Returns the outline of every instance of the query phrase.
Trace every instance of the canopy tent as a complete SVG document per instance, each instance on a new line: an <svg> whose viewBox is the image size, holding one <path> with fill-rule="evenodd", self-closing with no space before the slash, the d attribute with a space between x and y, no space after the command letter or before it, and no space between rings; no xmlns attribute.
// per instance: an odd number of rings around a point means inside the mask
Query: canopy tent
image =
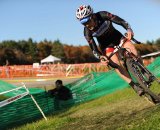
<svg viewBox="0 0 160 130"><path fill-rule="evenodd" d="M58 61L61 61L61 59L53 56L51 55L49 55L49 56L41 60L41 63L54 63Z"/></svg>

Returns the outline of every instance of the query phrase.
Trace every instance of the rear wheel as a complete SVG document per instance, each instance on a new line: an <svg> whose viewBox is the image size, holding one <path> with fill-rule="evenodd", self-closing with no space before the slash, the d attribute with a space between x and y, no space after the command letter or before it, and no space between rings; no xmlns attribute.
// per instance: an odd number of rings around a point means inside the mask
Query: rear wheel
<svg viewBox="0 0 160 130"><path fill-rule="evenodd" d="M144 96L148 98L147 99L155 104L160 103L160 97L153 91L152 91L151 87L148 86L148 83L146 78L144 74L143 76L142 69L136 61L133 60L135 59L129 58L127 59L126 60L126 65L129 72L131 76L134 81L135 82L139 83L141 87L144 91L145 92Z"/></svg>

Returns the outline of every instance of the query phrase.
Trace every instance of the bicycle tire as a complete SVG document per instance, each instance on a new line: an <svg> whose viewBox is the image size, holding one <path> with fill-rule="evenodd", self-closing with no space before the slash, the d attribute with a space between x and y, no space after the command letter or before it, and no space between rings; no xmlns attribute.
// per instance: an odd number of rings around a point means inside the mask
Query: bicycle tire
<svg viewBox="0 0 160 130"><path fill-rule="evenodd" d="M126 61L126 66L129 72L129 73L131 76L133 78L139 83L143 90L144 90L145 94L144 96L145 96L151 101L155 104L160 103L160 97L150 90L151 89L147 87L147 84L144 77L143 76L140 70L142 68L137 68L139 67L137 63L134 59L130 58L127 58Z"/></svg>

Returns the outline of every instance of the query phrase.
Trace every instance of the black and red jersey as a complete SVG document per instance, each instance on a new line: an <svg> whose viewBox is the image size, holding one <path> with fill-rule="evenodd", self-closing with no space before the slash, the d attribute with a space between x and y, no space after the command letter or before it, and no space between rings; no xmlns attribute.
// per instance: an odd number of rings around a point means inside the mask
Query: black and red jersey
<svg viewBox="0 0 160 130"><path fill-rule="evenodd" d="M130 28L131 28L127 22L121 18L106 11L99 11L101 12L94 13L91 15L95 15L96 25L93 30L90 30L86 27L84 27L84 35L90 46L93 52L97 54L98 55L102 55L101 51L102 52L108 47L114 47L114 46L119 44L120 43L120 39L124 36L117 30L116 30L112 23L114 23L120 25L126 29L126 30ZM96 44L94 40L94 37L96 37L97 41L98 41L101 52L98 50Z"/></svg>

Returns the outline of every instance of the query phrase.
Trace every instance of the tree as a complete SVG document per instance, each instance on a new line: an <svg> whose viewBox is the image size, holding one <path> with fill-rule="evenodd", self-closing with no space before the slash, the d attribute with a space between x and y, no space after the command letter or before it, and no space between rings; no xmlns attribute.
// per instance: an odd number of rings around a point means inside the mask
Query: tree
<svg viewBox="0 0 160 130"><path fill-rule="evenodd" d="M158 39L157 39L155 43L158 47L157 49L160 50L160 38Z"/></svg>
<svg viewBox="0 0 160 130"><path fill-rule="evenodd" d="M5 48L4 50L4 54L2 59L4 59L2 61L3 65L7 63L5 62L8 61L10 65L16 64L17 60L15 59L17 59L13 49L9 48Z"/></svg>
<svg viewBox="0 0 160 130"><path fill-rule="evenodd" d="M154 44L154 41L152 41L152 42L147 40L146 44L150 45Z"/></svg>
<svg viewBox="0 0 160 130"><path fill-rule="evenodd" d="M28 47L27 58L30 62L31 63L32 63L37 60L36 54L37 56L37 50L36 43L33 43L33 41L30 37L28 40Z"/></svg>
<svg viewBox="0 0 160 130"><path fill-rule="evenodd" d="M40 60L50 55L51 53L52 48L52 44L51 43L46 41L43 41L37 44L37 49L39 60Z"/></svg>
<svg viewBox="0 0 160 130"><path fill-rule="evenodd" d="M89 62L87 63L91 62L95 62L99 61L93 56L91 49L87 46L74 46L64 45L64 50L66 57L67 61L66 59L66 63L84 63Z"/></svg>
<svg viewBox="0 0 160 130"><path fill-rule="evenodd" d="M11 40L0 42L0 50L1 48L0 55L0 65L5 65L7 60L10 64L31 64L35 62L38 62L51 54L59 58L61 58L62 62L67 63L84 63L88 62L88 63L92 62L96 62L100 61L98 60L94 57L90 48L88 47L90 46L80 46L66 45L61 43L60 40L55 40L54 42L45 40L37 43L38 42L32 42L34 41L30 38L27 40L15 41ZM155 41L147 41L147 44L141 44L139 45L135 44L136 47L140 54L140 55L144 55L150 53L160 50L160 38Z"/></svg>
<svg viewBox="0 0 160 130"><path fill-rule="evenodd" d="M52 55L57 57L61 59L62 60L64 60L66 57L64 52L64 48L62 43L58 40L57 40L53 42L52 47L51 53Z"/></svg>

